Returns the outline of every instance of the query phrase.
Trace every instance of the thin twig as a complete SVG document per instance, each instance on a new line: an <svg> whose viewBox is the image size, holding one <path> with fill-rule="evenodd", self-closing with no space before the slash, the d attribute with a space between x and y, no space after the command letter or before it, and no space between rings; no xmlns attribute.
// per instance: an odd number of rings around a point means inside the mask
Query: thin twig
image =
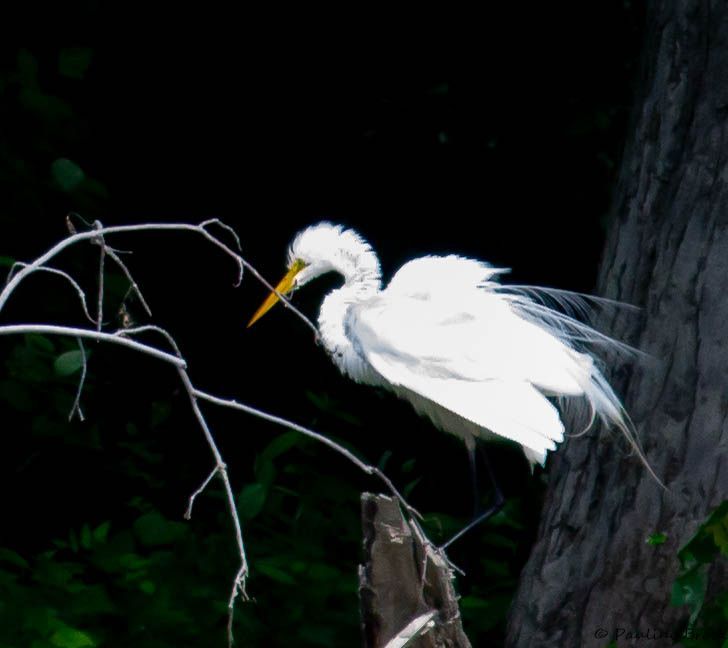
<svg viewBox="0 0 728 648"><path fill-rule="evenodd" d="M178 372L189 397L193 411L203 431L204 435L216 462L216 472L222 480L227 498L228 507L234 526L238 549L241 560L241 564L233 582L229 603L228 643L232 647L233 641L232 630L233 626L234 604L238 594L245 600L249 599L244 586L249 571L243 539L241 526L235 503L235 499L229 479L226 466L198 403L198 392L190 381L187 371L183 368L179 368Z"/></svg>
<svg viewBox="0 0 728 648"><path fill-rule="evenodd" d="M103 292L103 277L104 257L109 256L117 265L124 274L129 282L131 291L135 293L146 312L151 317L152 315L151 310L138 286L125 263L119 256L119 251L114 249L107 245L103 237L104 236L100 236L97 241L101 248L101 253L100 268L99 272L100 276L100 292ZM101 222L97 220L93 225L97 230L104 228Z"/></svg>
<svg viewBox="0 0 728 648"><path fill-rule="evenodd" d="M125 336L134 335L145 332L156 332L164 337L173 349L178 358L183 359L182 355L176 342L170 333L161 327L154 325L148 324L131 328L120 329L117 333L118 335Z"/></svg>
<svg viewBox="0 0 728 648"><path fill-rule="evenodd" d="M136 295L145 311L150 318L152 316L152 312L141 291L128 268L119 256L117 252L108 246L106 246L106 253L109 258L113 260L125 275L129 282L131 291Z"/></svg>
<svg viewBox="0 0 728 648"><path fill-rule="evenodd" d="M104 290L104 269L106 253L106 246L103 235L100 234L95 241L98 244L100 251L98 278L97 316L97 331L101 331L103 324L103 312ZM97 231L103 229L103 224L98 220L94 222L94 227Z"/></svg>
<svg viewBox="0 0 728 648"><path fill-rule="evenodd" d="M215 467L208 476L205 480L191 495L188 502L188 506L184 514L184 519L190 520L192 515L192 511L195 499L203 492L218 472L219 470L218 466Z"/></svg>
<svg viewBox="0 0 728 648"><path fill-rule="evenodd" d="M223 399L200 390L196 389L194 393L196 397L221 406L239 410L276 424L283 426L326 445L345 457L368 475L374 475L381 480L404 508L408 513L417 518L422 519L422 515L407 502L405 498L401 495L389 478L377 467L366 463L360 459L348 449L324 435L281 417L276 416L237 401L228 399Z"/></svg>
<svg viewBox="0 0 728 648"><path fill-rule="evenodd" d="M426 560L431 559L427 554L427 552L431 552L437 554L441 559L445 561L448 566L455 571L464 576L465 572L448 558L443 547L439 547L430 541L418 521L411 518L408 522L413 530L427 550L424 560L424 564L426 565ZM424 586L425 573L423 570L422 575L422 586Z"/></svg>
<svg viewBox="0 0 728 648"><path fill-rule="evenodd" d="M236 231L231 227L219 219L213 218L214 219L209 219L200 223L200 227L205 228L211 225L215 225L220 227L226 231L231 234L236 244L237 251L242 251L241 241Z"/></svg>
<svg viewBox="0 0 728 648"><path fill-rule="evenodd" d="M73 287L79 296L84 314L91 323L96 324L96 321L88 309L88 307L85 294L79 284L66 272L56 268L47 266L38 266L35 271L45 272L65 278ZM26 267L31 264L16 261L11 269L9 277L12 276L15 267Z"/></svg>
<svg viewBox="0 0 728 648"><path fill-rule="evenodd" d="M270 290L276 293L284 305L289 309L314 332L317 341L319 338L318 329L308 318L295 307L285 295L278 293L270 283L264 279L256 269L245 259L213 235L201 225L195 225L183 223L146 223L134 225L114 226L77 233L67 237L56 244L46 252L9 279L5 287L0 293L0 312L4 306L7 300L19 283L31 273L71 245L97 237L113 234L147 231L187 231L196 233L201 235L233 259L238 267L238 278L234 285L239 285L242 278L244 268L250 270L253 275ZM205 225L216 224L227 227L215 220L204 221Z"/></svg>
<svg viewBox="0 0 728 648"><path fill-rule="evenodd" d="M82 359L81 374L74 401L69 414L68 420L71 421L75 412L77 412L80 421L83 422L85 419L80 405L80 401L87 374L87 357L81 336L77 339Z"/></svg>
<svg viewBox="0 0 728 648"><path fill-rule="evenodd" d="M175 366L189 398L193 411L215 460L215 467L198 489L190 496L185 518L190 518L195 499L207 488L215 476L219 475L224 487L228 507L233 523L240 560L240 566L234 578L229 599L228 642L232 647L233 639L234 604L238 596L247 601L246 580L249 570L242 534L242 530L226 466L212 433L199 406L198 400L204 400L220 406L242 411L293 430L326 445L347 458L366 474L375 475L384 483L410 517L410 523L422 532L416 520L422 517L404 498L385 474L377 467L367 464L343 446L323 435L289 421L235 401L222 399L195 388L188 375L185 361L172 335L162 328L152 324L118 330L112 333L103 332L104 260L107 255L121 268L147 312L151 315L151 311L126 266L115 251L106 244L105 235L146 231L187 231L199 234L234 259L238 267L237 285L241 281L244 269L248 269L264 285L279 296L282 302L314 332L318 341L318 331L314 324L268 283L247 260L211 233L206 228L213 225L221 228L232 236L239 251L241 242L233 229L215 218L196 225L174 223L170 224L146 224L104 227L97 220L87 232L77 232L69 216L67 220L70 235L29 264L17 264L11 269L5 287L0 293L0 312L18 285L33 272L44 271L61 275L71 283L79 295L86 315L96 326L96 330L48 324L17 324L0 326L0 335L35 333L77 337L83 356L82 372L71 415L76 411L82 419L80 400L87 371L87 362L82 339L91 339L120 345L161 360ZM79 285L65 272L47 267L46 263L68 247L83 241L96 242L101 248L99 275L98 317L95 321L87 309L85 295ZM130 337L145 332L161 334L174 350L173 354L135 340Z"/></svg>

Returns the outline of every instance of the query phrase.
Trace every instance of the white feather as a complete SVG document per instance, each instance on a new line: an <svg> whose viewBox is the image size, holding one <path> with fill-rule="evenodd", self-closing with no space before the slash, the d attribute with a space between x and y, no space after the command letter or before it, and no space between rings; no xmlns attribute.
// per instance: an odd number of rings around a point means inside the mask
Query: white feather
<svg viewBox="0 0 728 648"><path fill-rule="evenodd" d="M620 401L602 373L590 350L596 346L630 353L633 349L609 338L576 318L585 316L592 305L607 302L572 293L522 286L505 287L497 281L507 270L457 256L429 256L409 261L395 274L386 289L382 290L378 259L370 247L357 233L326 223L306 229L295 238L289 252L289 263L301 259L306 265L300 285L331 269L341 273L345 284L325 297L318 321L323 342L338 367L355 380L388 388L409 402L437 426L471 443L475 438L502 437L520 444L530 462L544 464L547 454L564 438L564 426L557 409L548 399L582 399L599 420L622 431L641 456L631 424Z"/></svg>

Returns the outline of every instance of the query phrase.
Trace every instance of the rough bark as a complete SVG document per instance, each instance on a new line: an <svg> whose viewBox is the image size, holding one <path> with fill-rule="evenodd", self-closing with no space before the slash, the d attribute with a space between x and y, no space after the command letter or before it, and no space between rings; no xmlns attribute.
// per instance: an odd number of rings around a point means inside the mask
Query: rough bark
<svg viewBox="0 0 728 648"><path fill-rule="evenodd" d="M452 583L453 575L447 564L423 539L417 528L413 528L402 516L398 503L389 497L364 493L362 497L362 517L364 553L364 563L359 568L359 589L365 647L370 648L398 648L405 645L409 648L470 648L470 644L462 628L457 599Z"/></svg>
<svg viewBox="0 0 728 648"><path fill-rule="evenodd" d="M619 312L606 327L607 332L646 351L654 359L616 372L613 378L638 429L648 460L670 490L664 493L634 456L626 457L609 434L571 439L552 459L549 486L538 539L523 573L509 620L508 646L605 646L620 630L667 632L679 627L687 611L669 605L671 585L678 568L676 552L711 510L728 495L728 237L728 5L723 1L666 0L649 4L646 46L636 110L613 205L614 217L600 275L600 294L643 307L641 317ZM712 590L728 587L724 570L713 570ZM667 533L667 544L655 547L644 542L653 532ZM671 640L648 642L652 646L672 646Z"/></svg>

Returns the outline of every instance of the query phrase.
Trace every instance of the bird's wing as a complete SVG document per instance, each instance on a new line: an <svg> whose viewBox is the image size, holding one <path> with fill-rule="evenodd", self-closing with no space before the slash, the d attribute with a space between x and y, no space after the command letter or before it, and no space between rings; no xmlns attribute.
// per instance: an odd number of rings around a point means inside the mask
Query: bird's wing
<svg viewBox="0 0 728 648"><path fill-rule="evenodd" d="M495 379L529 383L548 394L561 395L583 395L583 375L591 370L592 358L576 351L537 322L522 315L509 297L498 291L500 287L492 278L504 271L473 260L449 256L417 259L406 264L395 275L387 288L375 299L350 307L345 325L355 347L360 339L360 354L383 351L404 360L419 374L476 381Z"/></svg>
<svg viewBox="0 0 728 648"><path fill-rule="evenodd" d="M451 378L434 378L419 374L387 354L372 352L367 355L368 362L395 388L401 387L478 426L529 448L537 455L543 457L546 450L554 450L557 442L563 441L564 428L556 408L528 382L483 381L476 382ZM448 420L417 404L418 408L438 421ZM408 399L407 391L402 391L402 395Z"/></svg>
<svg viewBox="0 0 728 648"><path fill-rule="evenodd" d="M540 453L556 448L554 442L563 440L563 427L557 410L537 388L556 380L544 366L569 349L537 326L520 318L502 297L487 289L487 283L495 270L477 262L451 257L430 257L409 263L398 272L386 290L377 297L349 308L345 323L346 333L357 351L394 388L401 387L423 397L473 423ZM528 356L539 343L541 356L536 363ZM568 388L579 389L565 379ZM443 279L443 270L451 274Z"/></svg>

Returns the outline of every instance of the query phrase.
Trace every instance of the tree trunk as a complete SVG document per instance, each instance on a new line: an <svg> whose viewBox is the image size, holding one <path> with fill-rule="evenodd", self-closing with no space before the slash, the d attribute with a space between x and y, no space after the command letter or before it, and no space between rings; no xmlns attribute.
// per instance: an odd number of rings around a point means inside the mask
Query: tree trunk
<svg viewBox="0 0 728 648"><path fill-rule="evenodd" d="M359 589L365 647L370 648L441 648L470 648L470 644L462 628L457 599L452 583L453 575L447 563L424 539L416 525L409 524L403 517L398 503L390 497L365 493L361 497L364 555L364 564L359 567Z"/></svg>
<svg viewBox="0 0 728 648"><path fill-rule="evenodd" d="M619 636L619 630L665 632L678 629L688 613L670 605L671 586L678 569L676 553L707 515L728 493L728 239L728 9L725 1L662 0L650 3L640 93L613 206L614 217L600 276L600 294L643 307L641 316L619 311L603 330L640 348L653 358L613 374L616 390L625 395L626 407L637 427L648 460L669 490L664 492L635 457L621 453L614 435L573 438L551 458L550 481L538 539L523 573L509 621L508 646L604 646ZM667 534L666 544L650 546L644 540L656 531ZM713 574L712 589L726 585L724 572ZM651 646L674 645L668 641L649 641Z"/></svg>

